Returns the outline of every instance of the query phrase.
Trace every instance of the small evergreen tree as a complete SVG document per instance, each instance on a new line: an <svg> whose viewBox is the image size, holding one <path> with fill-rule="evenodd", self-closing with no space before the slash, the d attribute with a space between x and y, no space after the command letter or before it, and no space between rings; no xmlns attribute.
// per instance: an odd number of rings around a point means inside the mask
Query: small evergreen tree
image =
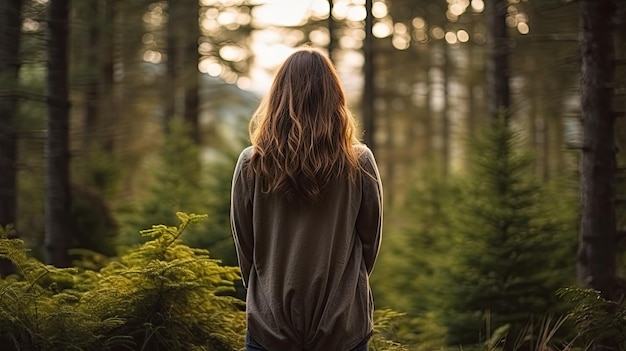
<svg viewBox="0 0 626 351"><path fill-rule="evenodd" d="M47 265L27 256L22 240L0 237L0 257L8 259L16 265L20 273L0 280L0 345L3 350L36 350L40 351L57 350L235 350L242 348L245 331L244 302L224 294L233 291L235 280L239 280L239 268L223 266L209 256L206 250L192 249L181 242L180 237L189 224L197 222L206 216L178 214L180 224L176 227L159 225L142 232L150 240L116 260L111 260L98 270L71 268L60 269Z"/></svg>
<svg viewBox="0 0 626 351"><path fill-rule="evenodd" d="M572 215L555 212L563 207L550 207L550 201L567 201L567 195L561 194L561 199L551 197L532 175L531 160L526 154L520 151L521 138L508 127L505 119L494 119L484 133L473 145L470 175L452 211L456 214L453 223L454 234L449 246L450 264L441 270L442 288L442 323L447 329L447 343L451 345L475 345L488 339L495 330L505 326L509 331L506 346L512 346L525 326L534 318L538 320L557 308L556 289L571 280L574 258L569 243L575 242L576 233L564 223L574 219Z"/></svg>

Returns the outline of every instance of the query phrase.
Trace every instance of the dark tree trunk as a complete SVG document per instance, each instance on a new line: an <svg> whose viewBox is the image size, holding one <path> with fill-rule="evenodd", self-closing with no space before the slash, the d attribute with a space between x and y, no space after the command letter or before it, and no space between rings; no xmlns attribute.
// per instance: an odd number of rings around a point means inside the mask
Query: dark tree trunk
<svg viewBox="0 0 626 351"><path fill-rule="evenodd" d="M72 228L70 210L69 164L70 160L68 136L69 128L69 111L68 54L69 20L70 0L50 0L48 11L48 29L49 33L48 44L47 84L48 104L48 133L46 141L46 185L45 216L46 226L45 239L46 259L47 263L60 267L70 266L71 262L68 251Z"/></svg>
<svg viewBox="0 0 626 351"><path fill-rule="evenodd" d="M509 69L509 54L510 50L506 22L508 0L485 0L486 19L488 27L487 34L488 41L487 42L488 57L487 62L487 82L488 112L490 116L497 117L503 114L507 117L510 113L509 108L510 104Z"/></svg>
<svg viewBox="0 0 626 351"><path fill-rule="evenodd" d="M328 20L327 25L329 35L328 50L328 55L330 60L334 62L334 58L333 54L336 47L336 36L335 32L336 24L334 18L332 14L334 6L334 0L328 0L329 8Z"/></svg>
<svg viewBox="0 0 626 351"><path fill-rule="evenodd" d="M0 96L0 226L11 224L15 225L17 201L16 197L17 179L16 175L17 171L16 165L17 161L17 134L15 129L18 106L17 96L18 90L18 82L20 65L19 48L21 33L21 18L22 0L3 0L0 5L0 87L5 93ZM5 276L13 272L13 267L8 261L0 260L0 276ZM13 232L8 235L13 236L17 232Z"/></svg>
<svg viewBox="0 0 626 351"><path fill-rule="evenodd" d="M200 35L199 22L199 4L197 0L186 0L185 5L186 15L180 26L185 26L184 35L184 51L183 55L185 63L182 68L184 72L183 76L184 80L184 108L183 117L189 128L190 137L196 144L200 144L201 140L201 136L199 124L199 108L198 85L199 77L198 64L200 59L200 55L198 49L198 40Z"/></svg>
<svg viewBox="0 0 626 351"><path fill-rule="evenodd" d="M617 9L617 0L580 0L580 19L581 79L580 83L583 132L583 147L580 166L581 213L578 261L577 271L579 282L586 287L599 291L604 298L615 301L619 294L616 283L616 246L615 189L616 151L614 139L615 118L613 108L614 80L614 27L612 19Z"/></svg>
<svg viewBox="0 0 626 351"><path fill-rule="evenodd" d="M15 128L18 103L18 76L20 67L19 48L21 25L21 16L22 0L7 0L0 3L0 82L3 93L0 97L0 225L15 224L16 216L16 171L17 149L17 137Z"/></svg>
<svg viewBox="0 0 626 351"><path fill-rule="evenodd" d="M86 83L84 88L85 100L84 123L83 144L82 146L84 151L89 152L90 148L97 139L99 125L99 114L100 110L99 105L100 101L99 86L99 75L98 64L100 55L99 48L101 34L100 36L99 10L98 1L93 1L89 3L82 3L87 19L87 30L84 39L84 47L96 49L84 50L83 66L86 73Z"/></svg>
<svg viewBox="0 0 626 351"><path fill-rule="evenodd" d="M100 83L101 88L100 93L100 114L101 118L106 119L107 128L105 129L103 145L104 150L110 153L114 151L115 137L114 132L117 121L117 105L114 98L114 48L113 39L116 35L115 30L116 0L103 0L103 30L105 34L100 39L101 46Z"/></svg>
<svg viewBox="0 0 626 351"><path fill-rule="evenodd" d="M170 121L173 119L177 112L176 106L178 90L178 75L180 60L178 46L179 30L178 26L181 6L174 0L168 0L168 15L166 40L167 44L166 51L167 56L166 63L166 73L163 87L164 123L163 127L166 132L169 132Z"/></svg>
<svg viewBox="0 0 626 351"><path fill-rule="evenodd" d="M374 69L373 36L372 29L373 25L372 0L366 0L365 38L363 44L364 66L363 70L364 76L363 75L364 82L361 106L361 110L364 130L364 142L374 153L376 148L375 141L375 121L374 100L375 96L374 91Z"/></svg>

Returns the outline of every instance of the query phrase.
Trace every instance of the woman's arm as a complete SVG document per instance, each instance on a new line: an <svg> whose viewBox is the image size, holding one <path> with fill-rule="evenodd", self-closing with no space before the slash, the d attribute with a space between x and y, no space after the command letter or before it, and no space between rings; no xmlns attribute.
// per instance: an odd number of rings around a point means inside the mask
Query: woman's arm
<svg viewBox="0 0 626 351"><path fill-rule="evenodd" d="M372 151L366 148L360 158L362 167L364 172L361 176L362 186L362 197L358 217L357 215L356 228L357 234L361 240L363 247L363 254L368 274L371 274L378 254L382 237L382 227L383 209L382 186L378 169Z"/></svg>
<svg viewBox="0 0 626 351"><path fill-rule="evenodd" d="M244 165L248 162L250 147L241 153L237 162L235 169L232 183L231 202L230 216L232 233L235 243L242 280L244 287L247 287L248 280L253 262L253 254L254 240L252 222L252 193L253 189L250 188L250 182L247 176L243 174Z"/></svg>

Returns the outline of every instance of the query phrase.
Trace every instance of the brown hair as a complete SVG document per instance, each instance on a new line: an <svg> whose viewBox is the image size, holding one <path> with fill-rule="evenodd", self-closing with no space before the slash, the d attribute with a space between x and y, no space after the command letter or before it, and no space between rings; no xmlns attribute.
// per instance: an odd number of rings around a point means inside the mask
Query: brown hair
<svg viewBox="0 0 626 351"><path fill-rule="evenodd" d="M260 175L262 190L266 193L281 193L314 201L320 199L326 186L336 177L345 176L352 181L355 180L359 164L354 145L358 143L355 132L356 127L354 119L347 106L346 98L337 73L330 60L318 51L311 49L301 49L289 56L279 69L269 92L253 116L249 126L250 138L254 149L250 161L250 169L254 175Z"/></svg>

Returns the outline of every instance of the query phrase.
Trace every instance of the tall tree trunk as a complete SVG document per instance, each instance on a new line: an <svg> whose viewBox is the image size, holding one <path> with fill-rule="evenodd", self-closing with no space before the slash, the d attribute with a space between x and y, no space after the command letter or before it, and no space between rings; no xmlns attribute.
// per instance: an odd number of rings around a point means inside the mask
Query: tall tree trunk
<svg viewBox="0 0 626 351"><path fill-rule="evenodd" d="M15 123L18 107L18 77L20 66L19 48L21 33L21 16L22 0L8 0L0 2L0 78L1 88L5 93L0 96L0 170L0 217L0 226L15 224L16 216L16 171L17 149L17 136L15 128Z"/></svg>
<svg viewBox="0 0 626 351"><path fill-rule="evenodd" d="M108 128L107 126L104 136L103 146L104 150L110 153L114 152L115 136L114 131L118 121L117 106L114 96L114 62L115 52L114 48L115 26L116 6L117 0L103 0L103 30L105 35L100 38L101 47L100 76L101 95L100 116L106 119Z"/></svg>
<svg viewBox="0 0 626 351"><path fill-rule="evenodd" d="M510 113L509 108L510 104L509 67L509 54L510 50L509 46L506 22L508 0L485 0L485 7L488 27L487 34L488 55L487 64L487 80L488 112L490 116L497 117L503 114L507 118Z"/></svg>
<svg viewBox="0 0 626 351"><path fill-rule="evenodd" d="M70 210L69 164L70 160L68 136L69 128L69 117L68 48L70 0L50 0L48 11L48 29L49 33L48 44L47 83L48 105L48 133L46 141L46 187L45 214L46 228L45 237L46 259L47 263L60 267L70 266L71 262L68 251L72 228Z"/></svg>
<svg viewBox="0 0 626 351"><path fill-rule="evenodd" d="M364 142L374 153L376 148L375 141L375 119L374 100L375 96L374 91L374 70L373 35L372 31L373 23L372 0L366 0L365 36L363 45L364 65L363 69L364 77L363 91L361 105L361 109L364 131Z"/></svg>
<svg viewBox="0 0 626 351"><path fill-rule="evenodd" d="M198 42L200 34L199 23L199 2L196 0L186 0L185 7L186 12L184 17L180 24L185 26L184 35L184 50L183 57L185 62L182 68L184 72L182 76L184 80L184 108L183 117L189 128L191 138L196 144L200 144L201 140L201 136L199 122L199 106L198 87L199 75L198 64L200 59L200 55L198 49Z"/></svg>
<svg viewBox="0 0 626 351"><path fill-rule="evenodd" d="M442 143L441 147L442 155L441 165L442 165L441 171L443 176L447 176L449 172L451 160L451 144L452 140L451 133L450 99L451 60L451 55L449 51L449 45L444 42L443 44L443 68L442 66L443 76L444 104L442 114Z"/></svg>
<svg viewBox="0 0 626 351"><path fill-rule="evenodd" d="M334 0L328 0L329 8L329 12L328 16L327 25L329 36L329 40L327 48L328 48L328 55L330 60L334 62L334 58L333 54L336 47L336 36L335 32L336 24L334 18L332 14L334 6Z"/></svg>
<svg viewBox="0 0 626 351"><path fill-rule="evenodd" d="M616 282L616 247L615 188L616 154L614 135L615 118L613 108L614 80L614 25L612 20L617 8L617 0L582 0L580 4L580 19L581 79L580 83L583 132L583 147L580 166L581 212L577 271L579 282L586 287L599 291L604 298L614 300L618 298L618 290Z"/></svg>
<svg viewBox="0 0 626 351"><path fill-rule="evenodd" d="M84 92L85 96L84 127L82 147L85 152L89 152L93 144L98 141L99 117L99 105L100 101L99 86L99 61L100 53L98 49L100 45L100 30L101 24L99 21L100 10L97 1L85 2L80 5L84 6L85 15L87 19L87 31L83 38L85 47L94 48L89 50L85 50L82 58L83 66L86 76Z"/></svg>
<svg viewBox="0 0 626 351"><path fill-rule="evenodd" d="M19 49L21 34L21 20L22 0L3 0L0 4L0 77L1 89L7 92L0 96L0 226L11 224L15 225L17 201L16 199L17 179L16 175L17 171L16 165L17 161L17 134L15 129L18 106L17 94L18 90L20 62ZM0 260L0 276L5 276L13 272L13 267L8 261ZM9 234L13 236L15 232Z"/></svg>
<svg viewBox="0 0 626 351"><path fill-rule="evenodd" d="M166 71L164 83L162 87L163 89L164 116L163 127L166 132L169 132L170 121L173 119L177 112L178 79L180 60L178 47L179 35L179 28L178 27L181 7L177 0L169 0L167 4L168 15L166 40L167 44L166 51L167 56L166 63Z"/></svg>

